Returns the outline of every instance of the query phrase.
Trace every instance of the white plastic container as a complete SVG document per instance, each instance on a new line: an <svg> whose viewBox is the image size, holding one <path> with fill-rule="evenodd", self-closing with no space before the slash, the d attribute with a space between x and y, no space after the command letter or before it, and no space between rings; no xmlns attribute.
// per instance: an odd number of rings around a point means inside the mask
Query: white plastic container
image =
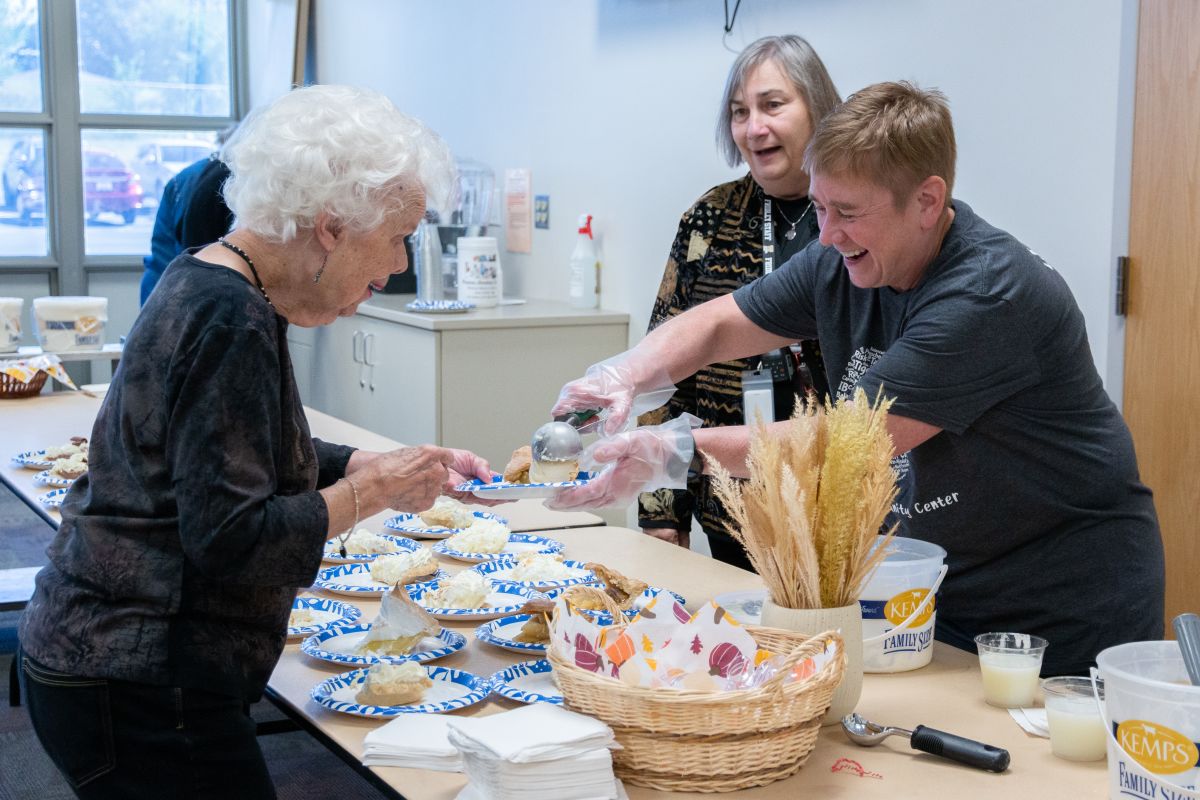
<svg viewBox="0 0 1200 800"><path fill-rule="evenodd" d="M32 313L35 337L44 351L55 353L96 350L102 349L105 342L105 330L107 322L107 298L84 296L49 296L36 298L32 302Z"/></svg>
<svg viewBox="0 0 1200 800"><path fill-rule="evenodd" d="M1197 784L1200 778L1200 686L1191 686L1177 642L1172 641L1130 642L1103 650L1097 656L1098 674L1104 681L1105 728L1108 734L1109 797L1113 800L1135 798L1200 799Z"/></svg>
<svg viewBox="0 0 1200 800"><path fill-rule="evenodd" d="M579 218L578 237L569 262L570 271L569 292L570 303L574 308L599 308L600 288L600 263L594 242L591 224L593 217L584 213Z"/></svg>
<svg viewBox="0 0 1200 800"><path fill-rule="evenodd" d="M0 297L0 354L17 351L21 337L21 319L24 300L18 297Z"/></svg>
<svg viewBox="0 0 1200 800"><path fill-rule="evenodd" d="M863 655L864 671L871 673L890 673L917 669L930 663L936 618L936 593L945 575L945 550L937 545L911 538L894 537L889 545L889 552L865 586L859 601L863 619Z"/></svg>
<svg viewBox="0 0 1200 800"><path fill-rule="evenodd" d="M501 266L498 251L497 240L493 237L459 237L457 241L457 300L474 303L478 307L496 307L502 296Z"/></svg>

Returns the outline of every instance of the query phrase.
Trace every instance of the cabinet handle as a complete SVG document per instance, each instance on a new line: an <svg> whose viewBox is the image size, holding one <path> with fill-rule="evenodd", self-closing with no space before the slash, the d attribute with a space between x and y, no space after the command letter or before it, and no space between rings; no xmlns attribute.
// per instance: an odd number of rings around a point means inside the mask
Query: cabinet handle
<svg viewBox="0 0 1200 800"><path fill-rule="evenodd" d="M356 330L353 335L352 340L352 356L354 363L363 363L364 359L359 355L360 351L360 346L364 341L364 334L361 330Z"/></svg>
<svg viewBox="0 0 1200 800"><path fill-rule="evenodd" d="M376 365L374 349L375 334L369 333L364 336L363 355L363 359L366 364L373 367Z"/></svg>
<svg viewBox="0 0 1200 800"><path fill-rule="evenodd" d="M369 332L364 339L364 360L368 366L369 370L369 388L372 393L375 389L374 374L374 369L376 364L374 354L374 347L375 335Z"/></svg>

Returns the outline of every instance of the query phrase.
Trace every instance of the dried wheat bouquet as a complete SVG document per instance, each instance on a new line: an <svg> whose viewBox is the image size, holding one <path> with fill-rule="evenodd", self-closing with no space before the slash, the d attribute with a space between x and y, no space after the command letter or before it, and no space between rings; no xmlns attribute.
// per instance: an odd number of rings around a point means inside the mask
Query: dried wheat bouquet
<svg viewBox="0 0 1200 800"><path fill-rule="evenodd" d="M897 492L895 474L891 467L894 447L885 422L892 402L878 395L873 405L860 388L851 402L826 403L823 408L810 397L807 403L799 402L783 436L761 424L753 428L747 461L750 477L744 480L735 479L713 459L716 493L733 520L728 530L744 547L754 568L763 578L774 603L786 608L835 608L853 603L884 554L884 546L871 550Z"/></svg>

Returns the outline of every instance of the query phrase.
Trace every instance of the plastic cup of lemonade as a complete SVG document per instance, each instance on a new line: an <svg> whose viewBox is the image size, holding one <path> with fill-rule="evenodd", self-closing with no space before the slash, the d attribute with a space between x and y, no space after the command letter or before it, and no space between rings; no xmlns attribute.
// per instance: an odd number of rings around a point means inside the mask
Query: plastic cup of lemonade
<svg viewBox="0 0 1200 800"><path fill-rule="evenodd" d="M1106 733L1099 706L1093 694L1091 678L1072 676L1046 678L1042 683L1052 751L1056 756L1073 761L1095 761L1104 759L1106 755ZM1102 702L1104 696L1103 682L1098 680L1097 690Z"/></svg>
<svg viewBox="0 0 1200 800"><path fill-rule="evenodd" d="M1027 634L1005 632L981 634L975 637L979 655L985 699L988 704L1005 708L1032 706L1036 695L1041 664L1048 643L1045 639Z"/></svg>

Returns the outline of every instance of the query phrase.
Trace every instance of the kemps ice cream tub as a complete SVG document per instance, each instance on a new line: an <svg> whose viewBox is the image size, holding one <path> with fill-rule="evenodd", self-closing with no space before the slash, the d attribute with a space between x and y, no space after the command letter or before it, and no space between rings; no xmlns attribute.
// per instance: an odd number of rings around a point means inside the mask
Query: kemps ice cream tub
<svg viewBox="0 0 1200 800"><path fill-rule="evenodd" d="M24 299L17 297L0 297L0 353L7 353L17 351L21 337L21 317Z"/></svg>
<svg viewBox="0 0 1200 800"><path fill-rule="evenodd" d="M936 593L946 573L946 551L937 545L911 538L895 537L887 544L888 552L864 588L859 601L862 617L864 671L874 673L898 672L917 669L930 663L936 618ZM875 547L883 541L881 536Z"/></svg>
<svg viewBox="0 0 1200 800"><path fill-rule="evenodd" d="M1109 799L1115 800L1200 800L1200 686L1191 685L1177 641L1148 641L1127 643L1102 650L1097 657L1097 668L1092 672L1104 680L1103 714L1108 736Z"/></svg>
<svg viewBox="0 0 1200 800"><path fill-rule="evenodd" d="M50 296L35 298L32 305L35 336L43 350L54 353L94 350L102 349L105 342L105 329L107 322L107 298L82 296Z"/></svg>

